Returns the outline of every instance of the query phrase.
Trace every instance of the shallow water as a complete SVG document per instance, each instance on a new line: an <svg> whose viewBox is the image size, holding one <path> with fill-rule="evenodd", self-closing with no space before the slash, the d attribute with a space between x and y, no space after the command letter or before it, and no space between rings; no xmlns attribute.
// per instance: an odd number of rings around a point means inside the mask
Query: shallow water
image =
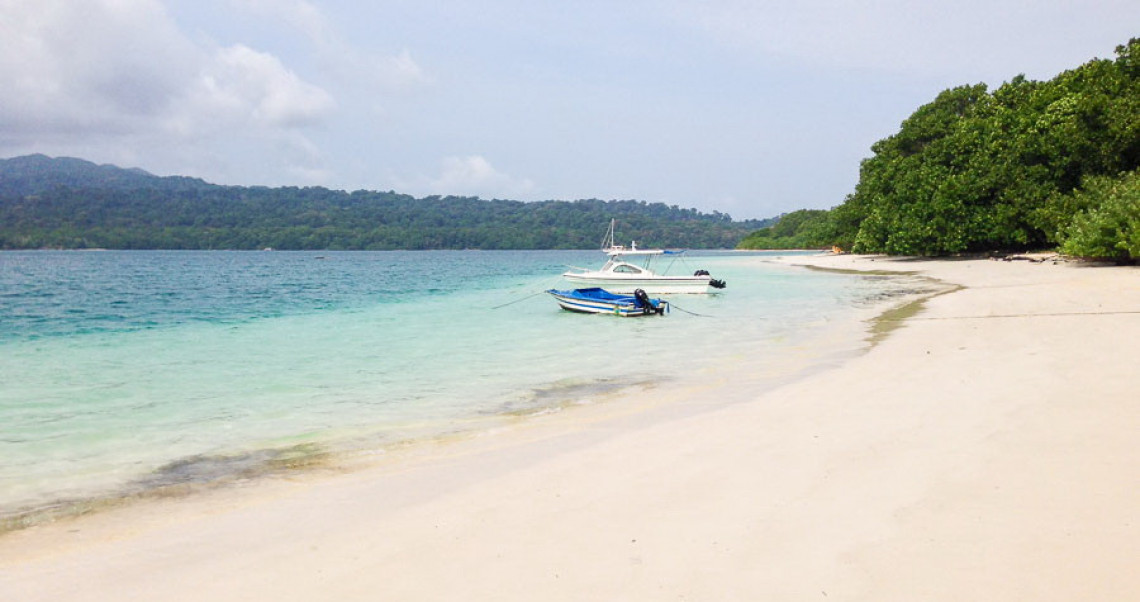
<svg viewBox="0 0 1140 602"><path fill-rule="evenodd" d="M0 517L18 515L32 509L165 487L256 474L272 467L301 465L326 452L381 449L395 442L483 425L499 417L594 402L623 389L697 378L742 365L757 383L773 381L863 343L846 328L884 300L914 286L902 279L816 272L763 262L764 254L692 254L673 270L686 273L702 267L729 284L722 294L671 296L675 310L667 317L629 319L562 312L542 290L568 287L558 276L569 265L600 265L598 251L455 252L6 252L0 258Z"/></svg>

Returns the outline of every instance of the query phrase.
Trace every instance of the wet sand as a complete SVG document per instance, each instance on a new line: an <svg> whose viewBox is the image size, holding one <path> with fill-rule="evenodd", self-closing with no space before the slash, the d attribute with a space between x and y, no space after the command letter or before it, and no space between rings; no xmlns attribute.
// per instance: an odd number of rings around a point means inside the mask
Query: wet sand
<svg viewBox="0 0 1140 602"><path fill-rule="evenodd" d="M408 447L344 473L324 472L256 482L183 498L159 499L0 536L0 599L9 600L876 600L1140 600L1140 446L1135 439L1140 430L1140 269L993 261L909 261L859 255L786 259L827 268L918 272L965 288L934 297L864 354L772 390L752 391L734 381L645 390L623 401L525 421L478 437Z"/></svg>

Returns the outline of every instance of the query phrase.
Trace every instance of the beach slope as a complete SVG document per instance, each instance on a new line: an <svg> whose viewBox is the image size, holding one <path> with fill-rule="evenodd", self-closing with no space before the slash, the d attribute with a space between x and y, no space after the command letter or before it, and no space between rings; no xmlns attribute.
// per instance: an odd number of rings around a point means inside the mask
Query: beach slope
<svg viewBox="0 0 1140 602"><path fill-rule="evenodd" d="M786 259L833 269L919 272L963 288L925 300L924 307L867 352L802 379L752 394L726 382L690 390L650 391L689 411L573 411L464 441L412 449L365 469L256 483L181 499L157 500L0 536L0 600L821 600L1140 600L1140 443L1140 380L1134 367L1140 354L1140 270L991 260L925 261L849 256ZM709 395L744 400L696 411Z"/></svg>

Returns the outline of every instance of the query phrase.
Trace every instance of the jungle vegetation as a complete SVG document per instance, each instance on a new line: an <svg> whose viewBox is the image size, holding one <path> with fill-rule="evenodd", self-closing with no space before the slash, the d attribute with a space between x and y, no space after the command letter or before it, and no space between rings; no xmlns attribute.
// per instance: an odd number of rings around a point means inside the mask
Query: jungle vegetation
<svg viewBox="0 0 1140 602"><path fill-rule="evenodd" d="M827 211L797 211L782 216L777 224L755 231L741 242L741 248L815 248L836 245L853 252L935 256L964 253L1056 249L1073 256L1131 260L1140 256L1140 79L1140 38L1117 47L1115 60L1095 59L1044 82L1017 76L991 92L984 83L947 89L903 121L898 132L872 145L872 156L862 161L857 188L839 205Z"/></svg>
<svg viewBox="0 0 1140 602"><path fill-rule="evenodd" d="M79 159L30 155L0 161L0 249L83 248L130 249L278 249L282 250L501 249L586 249L598 247L611 218L617 219L619 234L653 246L699 248L732 248L749 232L767 224L762 221L733 221L729 215L641 201L596 200L525 202L447 196L414 197L394 192L358 191L348 192L317 187L248 187L215 185L195 178L154 176L144 171L97 164Z"/></svg>

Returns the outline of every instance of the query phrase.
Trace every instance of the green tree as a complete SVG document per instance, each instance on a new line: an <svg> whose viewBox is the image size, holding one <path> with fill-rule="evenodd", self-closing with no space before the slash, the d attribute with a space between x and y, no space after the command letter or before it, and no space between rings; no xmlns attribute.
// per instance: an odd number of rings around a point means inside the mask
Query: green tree
<svg viewBox="0 0 1140 602"><path fill-rule="evenodd" d="M1093 176L1111 176L1140 167L1140 82L1135 57L1140 55L1140 43L1135 39L1117 48L1117 60L1094 60L1043 83L1017 76L990 94L982 84L948 89L906 119L897 133L872 145L873 156L862 162L856 191L832 211L836 243L864 252L935 255L1000 249L1017 250L1057 244L1076 212L1086 210L1094 198L1071 194Z"/></svg>
<svg viewBox="0 0 1140 602"><path fill-rule="evenodd" d="M1118 178L1104 177L1090 178L1082 189L1074 192L1071 205L1089 209L1077 213L1063 235L1062 252L1075 256L1123 260L1140 259L1140 171L1133 171Z"/></svg>

